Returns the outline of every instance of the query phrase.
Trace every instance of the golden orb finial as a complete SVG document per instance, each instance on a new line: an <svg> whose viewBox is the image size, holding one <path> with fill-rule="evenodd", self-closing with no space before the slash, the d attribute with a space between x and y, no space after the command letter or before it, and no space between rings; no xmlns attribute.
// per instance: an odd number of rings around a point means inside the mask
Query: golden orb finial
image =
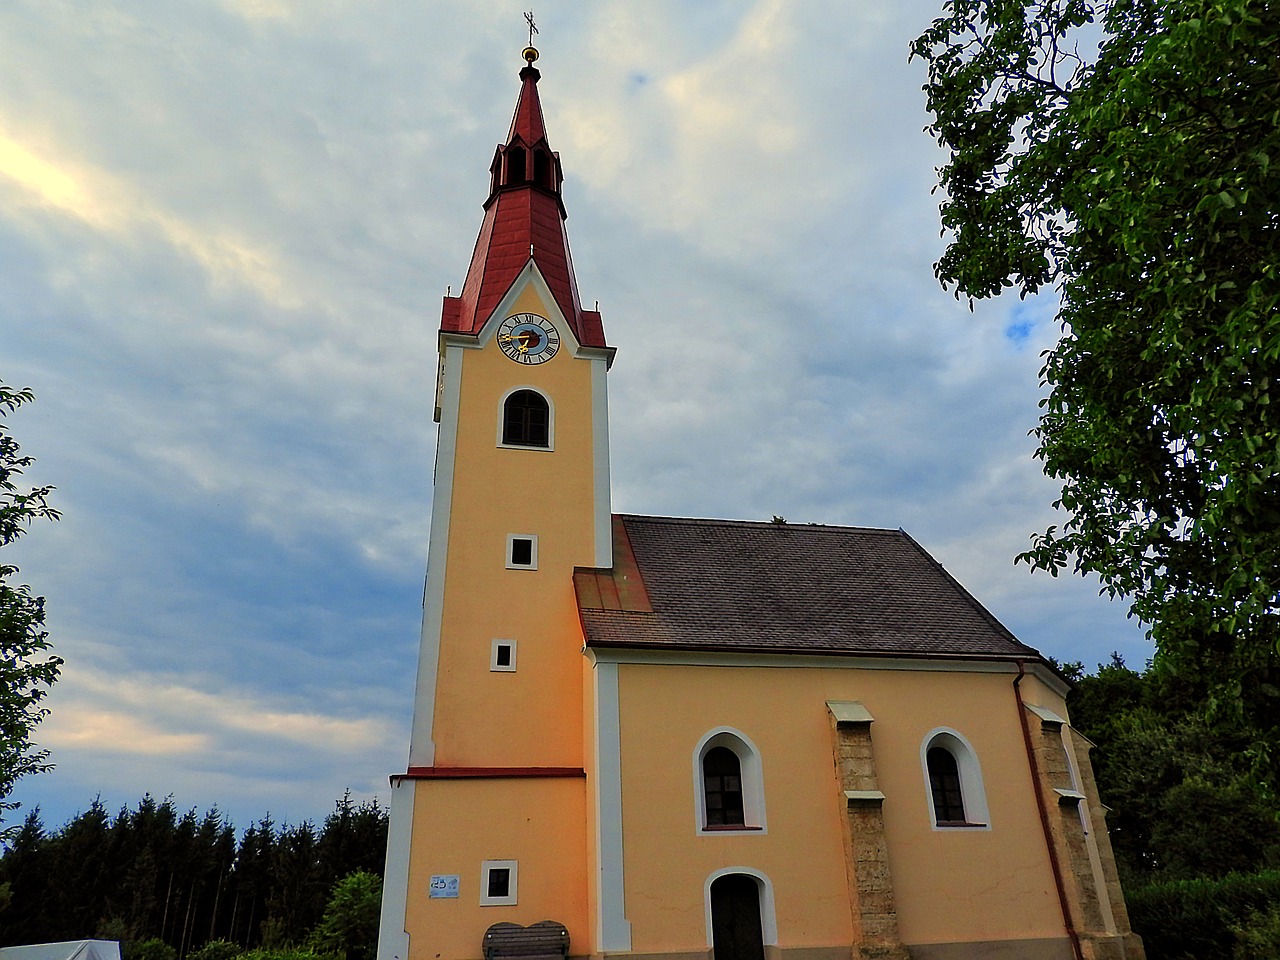
<svg viewBox="0 0 1280 960"><path fill-rule="evenodd" d="M533 63L539 58L539 52L533 45L533 38L539 32L534 20L533 10L523 13L528 27L528 46L522 51L522 55L528 66L532 67Z"/></svg>

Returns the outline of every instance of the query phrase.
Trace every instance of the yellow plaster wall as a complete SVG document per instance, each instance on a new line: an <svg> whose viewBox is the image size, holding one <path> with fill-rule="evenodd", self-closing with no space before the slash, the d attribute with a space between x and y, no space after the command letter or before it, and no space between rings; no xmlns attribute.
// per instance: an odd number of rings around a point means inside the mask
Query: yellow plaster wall
<svg viewBox="0 0 1280 960"><path fill-rule="evenodd" d="M580 955L589 941L586 890L585 782L579 778L519 778L498 780L440 780L418 781L413 818L413 857L409 872L406 923L413 960L481 958L483 933L493 922L508 921L526 925L546 919L558 920L568 927L573 952ZM486 860L518 860L517 902L516 906L480 906L481 863ZM428 892L431 875L459 875L461 893L457 899L429 899Z"/></svg>
<svg viewBox="0 0 1280 960"><path fill-rule="evenodd" d="M501 352L494 337L483 349L462 350L460 416L458 425L448 555L434 723L437 766L582 766L581 637L571 578L573 566L594 563L592 379L590 362L573 358L571 333L562 329L562 349L551 361L533 367L514 363ZM513 387L534 386L550 398L554 417L553 451L498 448L500 400ZM507 534L538 534L538 570L505 569ZM491 641L497 638L517 641L517 672L490 672ZM530 286L517 301L516 310L550 314Z"/></svg>
<svg viewBox="0 0 1280 960"><path fill-rule="evenodd" d="M706 945L703 887L709 873L735 865L756 868L772 879L781 947L826 946L850 942L852 927L840 832L841 802L833 761L826 700L860 700L875 717L872 733L900 930L906 944L1062 936L1062 924L1031 788L1012 687L1013 675L850 669L623 665L619 668L627 912L636 952L686 950ZM762 753L768 834L696 835L693 750L705 733L718 726L734 727L752 740ZM990 831L935 831L919 751L926 735L939 725L956 729L970 741L981 763L992 826ZM1026 697L1061 712L1061 699L1027 681Z"/></svg>

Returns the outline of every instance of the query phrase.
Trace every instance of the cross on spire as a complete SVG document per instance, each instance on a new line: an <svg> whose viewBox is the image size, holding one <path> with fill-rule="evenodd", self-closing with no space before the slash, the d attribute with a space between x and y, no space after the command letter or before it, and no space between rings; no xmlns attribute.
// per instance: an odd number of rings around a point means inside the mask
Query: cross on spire
<svg viewBox="0 0 1280 960"><path fill-rule="evenodd" d="M529 33L529 46L533 46L533 37L539 33L538 29L535 24L533 10L524 13L524 17L528 25Z"/></svg>

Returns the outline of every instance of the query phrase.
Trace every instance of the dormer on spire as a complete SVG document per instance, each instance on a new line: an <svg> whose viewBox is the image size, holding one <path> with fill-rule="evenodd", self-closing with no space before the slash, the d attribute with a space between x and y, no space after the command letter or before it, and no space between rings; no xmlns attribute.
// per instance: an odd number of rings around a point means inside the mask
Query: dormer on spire
<svg viewBox="0 0 1280 960"><path fill-rule="evenodd" d="M541 75L533 65L539 53L531 46L524 51L525 65L519 73L521 88L506 143L497 146L490 168L490 194L484 205L485 215L460 298L445 297L441 330L447 332L478 334L529 260L533 260L578 340L583 346L606 347L599 312L581 309L564 222L567 217L561 194L563 175L559 157L548 144L537 85Z"/></svg>
<svg viewBox="0 0 1280 960"><path fill-rule="evenodd" d="M559 202L560 189L563 178L558 156L548 146L537 87L540 73L532 64L529 53L536 59L537 51L530 47L525 49L528 63L519 73L522 85L506 144L497 148L491 168L491 195L504 188L531 185L554 194Z"/></svg>

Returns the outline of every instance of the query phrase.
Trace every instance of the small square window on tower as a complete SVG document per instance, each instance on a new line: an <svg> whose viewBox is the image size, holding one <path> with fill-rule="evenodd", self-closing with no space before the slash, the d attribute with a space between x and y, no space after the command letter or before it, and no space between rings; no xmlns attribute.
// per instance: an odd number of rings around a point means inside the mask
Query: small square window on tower
<svg viewBox="0 0 1280 960"><path fill-rule="evenodd" d="M490 670L494 672L516 672L516 642L512 640L493 639L492 644Z"/></svg>
<svg viewBox="0 0 1280 960"><path fill-rule="evenodd" d="M511 534L507 536L506 565L507 569L516 569L537 570L537 536L526 534Z"/></svg>
<svg viewBox="0 0 1280 960"><path fill-rule="evenodd" d="M482 867L480 905L517 905L518 862L514 860L493 860L483 862Z"/></svg>

